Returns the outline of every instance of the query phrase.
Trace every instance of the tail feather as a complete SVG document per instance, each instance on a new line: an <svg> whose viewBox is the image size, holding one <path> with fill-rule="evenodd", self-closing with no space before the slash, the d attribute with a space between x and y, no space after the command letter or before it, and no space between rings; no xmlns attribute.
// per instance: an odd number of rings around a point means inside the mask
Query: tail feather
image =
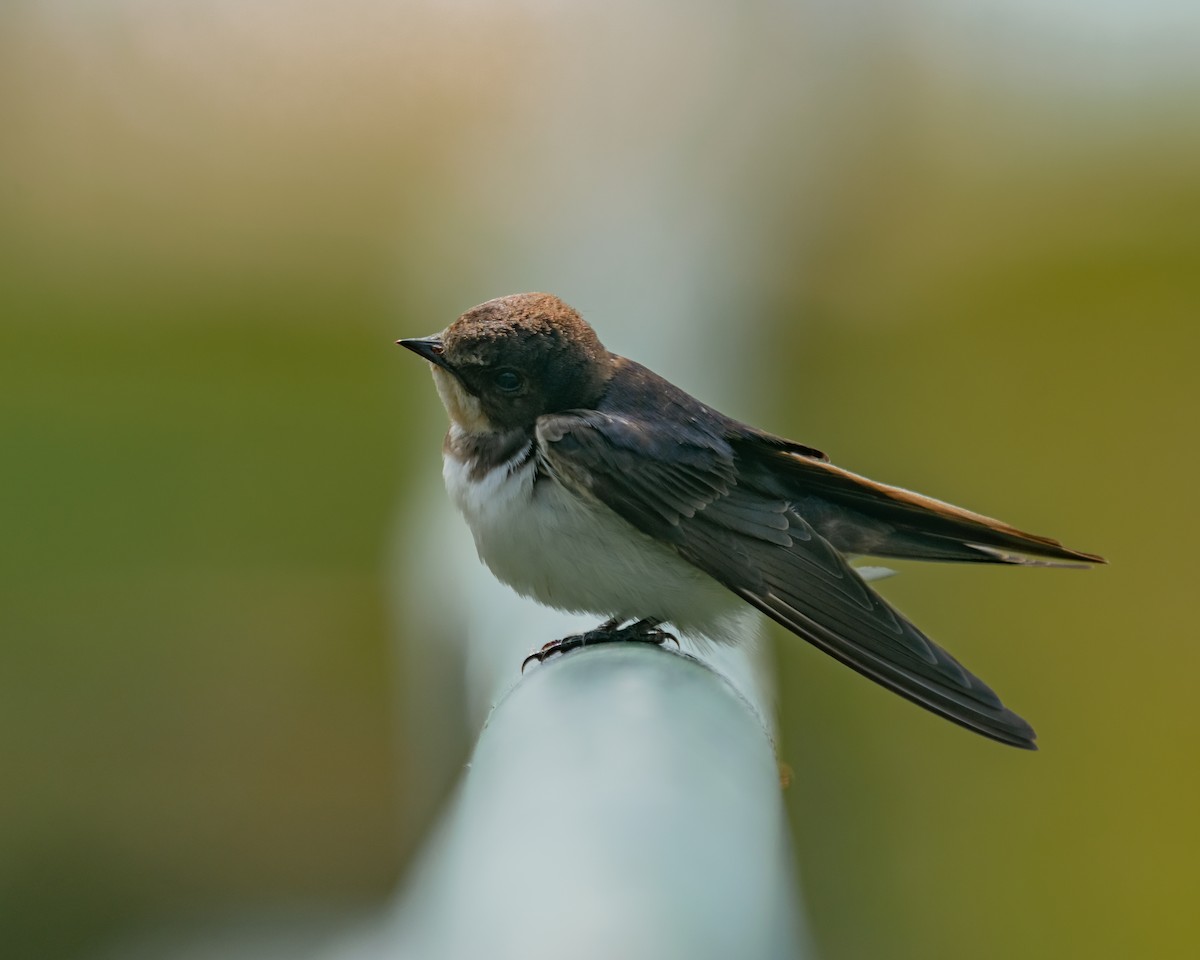
<svg viewBox="0 0 1200 960"><path fill-rule="evenodd" d="M875 540L868 553L874 556L931 561L1017 565L1048 568L1073 569L1087 569L1092 562L1047 559L958 538L907 529L890 531ZM970 536L971 532L967 531L962 535Z"/></svg>
<svg viewBox="0 0 1200 960"><path fill-rule="evenodd" d="M771 452L769 472L777 476L781 472L795 482L795 490L844 511L849 509L868 522L853 529L855 535L868 531L872 534L861 544L845 542L841 549L877 556L950 561L1077 567L1106 563L1103 557L1066 547L1055 539L1026 532L998 520L905 489L879 483L831 464L782 446ZM836 544L839 536L821 531Z"/></svg>

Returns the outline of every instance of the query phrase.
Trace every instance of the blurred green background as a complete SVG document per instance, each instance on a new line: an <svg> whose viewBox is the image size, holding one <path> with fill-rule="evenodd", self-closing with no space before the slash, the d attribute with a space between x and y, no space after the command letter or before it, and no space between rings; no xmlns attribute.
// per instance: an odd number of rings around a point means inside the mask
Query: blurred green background
<svg viewBox="0 0 1200 960"><path fill-rule="evenodd" d="M758 409L728 410L820 447L849 468L973 507L1111 558L1093 573L906 566L884 591L1035 723L1044 748L1035 756L994 747L889 698L799 643L779 643L782 756L798 773L788 796L811 922L824 957L1189 957L1200 940L1194 860L1200 851L1195 567L1200 267L1200 129L1182 29L1192 23L1175 5L1035 8L870 5L831 26L822 6L751 5L721 22L753 52L736 75L714 77L695 16L675 7L629 35L592 9L490 4L42 2L0 9L0 455L3 459L0 625L0 939L25 960L83 957L139 933L288 908L349 915L386 899L428 820L427 785L397 775L422 736L396 702L394 678L405 660L389 630L389 539L398 498L438 471L435 400L390 340L438 329L472 303L525 286L573 296L552 274L495 290L495 251L517 242L498 213L541 175L593 177L586 154L602 142L664 139L746 207L768 253L728 279L756 291ZM724 181L715 143L754 152L745 130L714 129L702 143L685 142L657 102L693 85L717 91L753 75L780 95L776 144L802 140L808 167L789 178L787 151L761 146L763 177ZM656 50L652 72L611 61L572 81L637 90L593 118L593 141L559 144L532 103L591 42ZM579 240L571 210L538 194L546 230ZM620 196L624 170L614 163L593 188ZM846 49L854 52L836 87L818 83Z"/></svg>

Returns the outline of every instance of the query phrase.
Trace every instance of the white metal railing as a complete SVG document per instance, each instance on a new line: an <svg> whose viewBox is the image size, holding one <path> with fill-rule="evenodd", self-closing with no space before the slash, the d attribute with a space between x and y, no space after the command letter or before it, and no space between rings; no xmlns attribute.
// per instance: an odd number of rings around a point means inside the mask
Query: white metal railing
<svg viewBox="0 0 1200 960"><path fill-rule="evenodd" d="M399 956L438 960L560 960L707 960L782 960L807 956L773 743L755 708L721 675L693 657L639 644L604 644L565 655L533 668L493 709L457 793L412 877L390 941Z"/></svg>

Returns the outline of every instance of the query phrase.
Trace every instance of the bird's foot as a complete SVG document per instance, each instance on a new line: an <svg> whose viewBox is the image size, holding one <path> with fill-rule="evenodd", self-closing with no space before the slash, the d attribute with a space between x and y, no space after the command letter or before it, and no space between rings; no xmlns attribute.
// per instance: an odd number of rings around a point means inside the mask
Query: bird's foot
<svg viewBox="0 0 1200 960"><path fill-rule="evenodd" d="M548 643L525 658L521 665L522 673L530 662L544 662L547 658L588 645L613 642L637 642L661 645L670 639L679 647L679 641L674 635L660 628L661 621L649 618L636 621L618 629L619 619L613 618L586 633L568 636Z"/></svg>
<svg viewBox="0 0 1200 960"><path fill-rule="evenodd" d="M611 639L629 642L653 643L660 646L669 640L675 643L676 647L680 648L679 640L676 636L668 631L661 629L661 620L646 618L632 623L613 633Z"/></svg>

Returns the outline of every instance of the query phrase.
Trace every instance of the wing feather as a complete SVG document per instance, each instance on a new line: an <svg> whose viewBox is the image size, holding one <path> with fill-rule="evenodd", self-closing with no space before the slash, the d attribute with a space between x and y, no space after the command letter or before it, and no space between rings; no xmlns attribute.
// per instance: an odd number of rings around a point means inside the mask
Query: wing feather
<svg viewBox="0 0 1200 960"><path fill-rule="evenodd" d="M678 554L797 635L864 675L921 706L988 737L1023 748L1035 749L1033 728L1003 705L995 693L876 593L805 516L794 500L740 472L737 452L726 437L700 423L668 435L641 419L591 411L541 417L538 426L539 449L547 467L582 495L598 500L643 532L673 545Z"/></svg>

